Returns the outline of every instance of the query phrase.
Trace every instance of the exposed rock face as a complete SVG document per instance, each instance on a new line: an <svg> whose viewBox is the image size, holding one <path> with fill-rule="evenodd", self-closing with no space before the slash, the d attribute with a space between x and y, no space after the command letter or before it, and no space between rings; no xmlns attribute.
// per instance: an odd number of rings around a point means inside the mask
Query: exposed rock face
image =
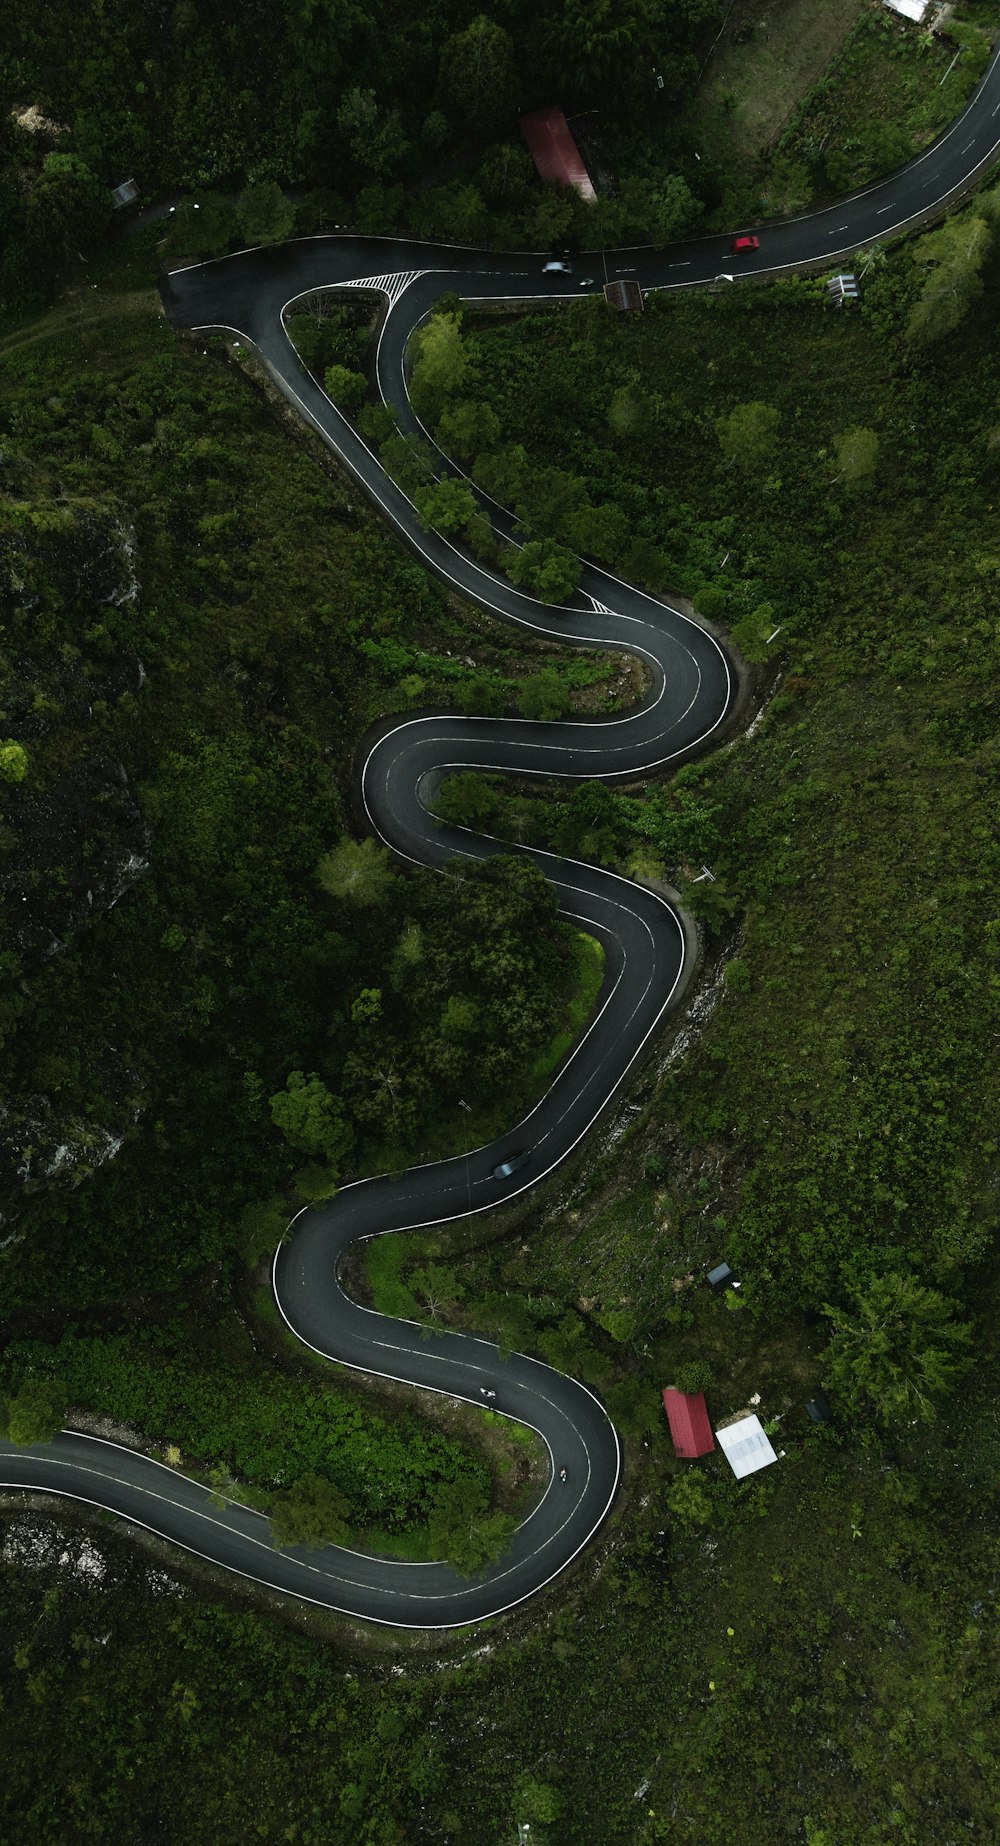
<svg viewBox="0 0 1000 1846"><path fill-rule="evenodd" d="M16 951L23 972L63 950L70 936L110 909L147 869L149 844L144 822L121 763L96 756L74 763L70 771L40 790L29 780L10 791L5 821L16 839L0 861L0 902L6 915L9 946Z"/></svg>
<svg viewBox="0 0 1000 1846"><path fill-rule="evenodd" d="M86 1534L62 1532L54 1522L27 1515L13 1520L6 1532L0 1555L5 1563L15 1564L24 1569L42 1570L57 1566L71 1576L96 1586L105 1579L108 1564L102 1553Z"/></svg>
<svg viewBox="0 0 1000 1846"><path fill-rule="evenodd" d="M21 744L29 765L23 780L0 785L0 1003L0 1033L10 1034L31 1011L36 982L47 980L44 967L117 905L149 868L151 840L126 767L138 730L132 710L146 678L142 663L129 646L132 619L127 610L139 594L135 530L117 507L70 500L56 481L43 499L15 453L0 455L0 475L7 498L0 512L0 608L7 650L0 658L0 735ZM112 1046L101 1042L101 1023L95 1019L95 1040L86 1047L84 1081L67 1073L65 1048L27 1060L18 1056L16 1035L7 1046L20 1077L0 1091L0 1200L12 1214L20 1198L49 1186L74 1187L115 1156L140 1112L140 1084ZM3 1241L17 1240L13 1217L0 1225Z"/></svg>
<svg viewBox="0 0 1000 1846"><path fill-rule="evenodd" d="M6 916L9 946L15 949L23 972L61 951L70 936L113 907L148 867L149 842L146 828L122 763L95 756L74 763L67 773L40 790L29 779L10 791L5 822L15 838L0 862L0 903Z"/></svg>
<svg viewBox="0 0 1000 1846"><path fill-rule="evenodd" d="M120 1133L72 1111L63 1111L45 1094L34 1094L0 1105L0 1196L20 1189L29 1194L50 1183L74 1187L117 1154L124 1142L126 1129L139 1118L139 1100L123 1100L118 1111L122 1128ZM131 1074L124 1070L119 1073L120 1088L128 1092Z"/></svg>

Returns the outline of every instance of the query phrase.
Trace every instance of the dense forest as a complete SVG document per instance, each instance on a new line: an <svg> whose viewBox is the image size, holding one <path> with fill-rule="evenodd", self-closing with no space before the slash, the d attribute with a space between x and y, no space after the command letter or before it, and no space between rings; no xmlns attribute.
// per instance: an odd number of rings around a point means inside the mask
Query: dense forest
<svg viewBox="0 0 1000 1846"><path fill-rule="evenodd" d="M444 307L414 354L414 403L445 449L522 521L529 587L564 595L579 553L682 597L731 636L754 671L754 723L724 751L628 792L456 777L440 793L441 816L678 887L702 934L702 984L610 1127L551 1188L498 1228L382 1240L350 1286L386 1311L491 1334L589 1382L626 1440L624 1490L586 1566L517 1617L454 1640L387 1639L271 1600L94 1516L6 1496L0 1512L0 1834L44 1842L289 1840L307 1846L464 1839L578 1846L614 1841L866 1846L993 1837L1000 1816L995 1659L1000 1398L996 1388L995 789L1000 411L998 198L987 190L940 230L865 256L861 309L838 316L818 282L793 281L609 316L596 302L519 318ZM350 767L359 742L387 713L432 708L545 717L622 708L642 687L620 660L562 652L447 596L395 543L242 352L171 333L154 289L162 265L337 224L543 248L599 235L661 241L730 213L799 208L902 160L958 108L983 61L990 6L966 6L954 42L925 48L865 6L827 79L802 97L749 180L699 84L727 10L721 0L392 13L303 1L244 8L60 2L42 16L17 3L0 50L0 1031L0 1420L23 1440L60 1420L119 1434L273 1514L279 1539L322 1531L419 1559L444 1548L471 1569L453 1513L496 1547L530 1498L534 1463L528 1432L333 1377L280 1329L264 1271L291 1209L356 1174L456 1151L507 1126L542 1089L596 998L601 956L558 919L545 881L513 856L444 876L397 866L358 826ZM370 400L371 307L312 309L292 324L299 349L434 523L491 557L470 499L431 484L420 452ZM757 1401L783 1465L748 1483L675 1462L658 1398L666 1380L707 1391L714 1421ZM515 114L559 95L604 179L595 215L533 179ZM171 221L115 218L107 188L133 174L147 203L178 199ZM726 1254L743 1289L717 1298L693 1280ZM823 1386L836 1420L815 1428L803 1403Z"/></svg>

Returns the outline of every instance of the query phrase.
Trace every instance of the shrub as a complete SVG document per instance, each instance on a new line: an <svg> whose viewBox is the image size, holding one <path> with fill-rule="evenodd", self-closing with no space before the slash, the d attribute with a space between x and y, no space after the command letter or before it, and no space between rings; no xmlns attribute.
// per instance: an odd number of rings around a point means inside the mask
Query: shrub
<svg viewBox="0 0 1000 1846"><path fill-rule="evenodd" d="M28 753L18 741L8 739L0 743L0 780L16 783L23 781L27 776L29 764Z"/></svg>
<svg viewBox="0 0 1000 1846"><path fill-rule="evenodd" d="M363 375L340 364L333 364L326 370L324 378L326 392L338 409L353 417L360 411L365 402L368 392L367 382Z"/></svg>
<svg viewBox="0 0 1000 1846"><path fill-rule="evenodd" d="M575 591L580 581L581 567L579 559L553 539L546 538L527 542L522 549L515 551L508 564L508 574L516 586L549 603L562 603Z"/></svg>
<svg viewBox="0 0 1000 1846"><path fill-rule="evenodd" d="M696 1360L684 1363L676 1368L673 1381L676 1389L686 1394L696 1394L710 1389L714 1381L712 1369L706 1361Z"/></svg>

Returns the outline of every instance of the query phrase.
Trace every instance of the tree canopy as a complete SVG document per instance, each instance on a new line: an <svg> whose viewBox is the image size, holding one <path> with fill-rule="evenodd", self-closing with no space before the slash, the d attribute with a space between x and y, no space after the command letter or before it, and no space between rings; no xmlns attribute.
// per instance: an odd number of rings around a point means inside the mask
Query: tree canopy
<svg viewBox="0 0 1000 1846"><path fill-rule="evenodd" d="M901 1272L873 1276L850 1292L846 1306L826 1306L834 1331L826 1353L827 1376L832 1390L845 1409L873 1414L883 1425L898 1424L914 1417L926 1421L935 1417L939 1401L950 1393L971 1364L972 1330L953 1299Z"/></svg>

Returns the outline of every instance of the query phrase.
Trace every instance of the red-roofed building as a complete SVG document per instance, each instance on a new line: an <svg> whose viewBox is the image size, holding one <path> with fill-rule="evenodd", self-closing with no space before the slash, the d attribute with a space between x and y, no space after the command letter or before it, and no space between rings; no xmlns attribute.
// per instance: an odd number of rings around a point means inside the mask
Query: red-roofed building
<svg viewBox="0 0 1000 1846"><path fill-rule="evenodd" d="M714 1450L715 1445L703 1393L685 1394L672 1387L666 1387L662 1393L676 1455L686 1459L695 1459Z"/></svg>
<svg viewBox="0 0 1000 1846"><path fill-rule="evenodd" d="M596 194L581 155L561 109L553 105L520 118L520 126L540 176L564 186L573 186L588 203L596 201Z"/></svg>

